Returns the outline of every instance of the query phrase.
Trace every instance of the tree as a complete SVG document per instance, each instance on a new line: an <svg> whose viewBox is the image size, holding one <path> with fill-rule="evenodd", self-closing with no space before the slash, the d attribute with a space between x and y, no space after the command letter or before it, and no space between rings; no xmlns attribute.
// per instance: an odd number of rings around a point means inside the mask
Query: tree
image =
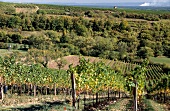
<svg viewBox="0 0 170 111"><path fill-rule="evenodd" d="M155 46L154 47L154 55L155 57L160 56L162 56L164 52L163 49L162 43L160 42L156 42Z"/></svg>
<svg viewBox="0 0 170 111"><path fill-rule="evenodd" d="M8 18L7 26L10 28L19 28L19 27L21 24L21 18L17 16L12 16L9 20Z"/></svg>
<svg viewBox="0 0 170 111"><path fill-rule="evenodd" d="M100 29L99 22L97 20L93 20L95 21L92 21L92 30L95 31L100 31Z"/></svg>
<svg viewBox="0 0 170 111"><path fill-rule="evenodd" d="M58 58L56 61L57 65L59 70L61 70L61 68L63 68L66 64L66 60L63 58Z"/></svg>
<svg viewBox="0 0 170 111"><path fill-rule="evenodd" d="M32 27L32 22L31 18L27 17L24 17L22 21L22 30L27 31L32 31L33 25Z"/></svg>
<svg viewBox="0 0 170 111"><path fill-rule="evenodd" d="M39 20L39 28L45 30L46 30L47 18L45 15L40 15Z"/></svg>
<svg viewBox="0 0 170 111"><path fill-rule="evenodd" d="M80 51L80 53L84 55L92 55L92 53L94 53L92 49L94 48L95 44L95 39L90 37L75 37L75 40L74 38L72 44L73 42L76 47L74 48L77 49L77 54L78 52L79 49Z"/></svg>
<svg viewBox="0 0 170 111"><path fill-rule="evenodd" d="M49 31L48 31L44 34L53 42L51 43L55 44L60 42L60 37L57 33L57 32L51 30Z"/></svg>
<svg viewBox="0 0 170 111"><path fill-rule="evenodd" d="M94 12L90 10L91 11L87 11L83 14L88 17L93 17L94 16Z"/></svg>
<svg viewBox="0 0 170 111"><path fill-rule="evenodd" d="M147 58L155 56L154 55L154 51L149 47L140 47L140 48L137 53L138 56L144 59Z"/></svg>
<svg viewBox="0 0 170 111"><path fill-rule="evenodd" d="M0 14L0 27L3 28L7 27L7 25L9 17L3 14Z"/></svg>
<svg viewBox="0 0 170 111"><path fill-rule="evenodd" d="M43 35L38 36L38 37L35 35L31 35L28 39L29 43L27 44L29 45L33 48L35 48L43 50L48 50L46 49L51 50L53 45L52 42L51 40L50 42L50 39Z"/></svg>
<svg viewBox="0 0 170 111"><path fill-rule="evenodd" d="M6 33L2 31L1 33L0 31L0 42L7 42L6 39Z"/></svg>
<svg viewBox="0 0 170 111"><path fill-rule="evenodd" d="M22 42L22 38L24 38L19 34L12 34L11 38L14 43L21 43Z"/></svg>
<svg viewBox="0 0 170 111"><path fill-rule="evenodd" d="M92 53L91 51L92 54L91 55L95 56L99 56L101 54L106 51L113 51L115 48L114 42L115 43L114 39L108 38L99 37L95 37L95 42L93 47L92 48Z"/></svg>
<svg viewBox="0 0 170 111"><path fill-rule="evenodd" d="M124 20L122 20L119 26L119 29L122 30L126 30L130 31L130 27L129 26L128 21Z"/></svg>
<svg viewBox="0 0 170 111"><path fill-rule="evenodd" d="M127 55L127 49L128 47L126 43L124 42L119 42L118 45L119 56L122 61Z"/></svg>
<svg viewBox="0 0 170 111"><path fill-rule="evenodd" d="M67 30L71 31L73 27L73 23L71 18L65 17L64 20L64 28Z"/></svg>
<svg viewBox="0 0 170 111"><path fill-rule="evenodd" d="M64 21L63 17L58 17L60 18L55 18L52 22L52 24L53 30L60 31L62 31L64 28Z"/></svg>
<svg viewBox="0 0 170 111"><path fill-rule="evenodd" d="M58 52L47 50L43 50L33 49L29 49L28 51L28 55L26 55L26 58L25 62L30 63L40 63L43 67L47 68L48 66L48 64L50 60L54 60L62 55L58 50Z"/></svg>
<svg viewBox="0 0 170 111"><path fill-rule="evenodd" d="M88 29L87 29L85 25L78 23L76 23L75 26L75 30L78 36L87 36Z"/></svg>

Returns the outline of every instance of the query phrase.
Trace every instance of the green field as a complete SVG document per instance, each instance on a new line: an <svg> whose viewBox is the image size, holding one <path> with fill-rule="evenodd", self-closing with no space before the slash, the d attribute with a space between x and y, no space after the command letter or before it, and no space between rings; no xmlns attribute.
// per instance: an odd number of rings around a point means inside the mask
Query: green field
<svg viewBox="0 0 170 111"><path fill-rule="evenodd" d="M156 63L166 64L170 65L170 58L164 57L150 57L150 61Z"/></svg>
<svg viewBox="0 0 170 111"><path fill-rule="evenodd" d="M0 49L0 56L4 56L12 53L12 52L16 52L16 51L20 53L25 54L26 52L27 51L18 50L14 50L10 49L12 50L4 49Z"/></svg>

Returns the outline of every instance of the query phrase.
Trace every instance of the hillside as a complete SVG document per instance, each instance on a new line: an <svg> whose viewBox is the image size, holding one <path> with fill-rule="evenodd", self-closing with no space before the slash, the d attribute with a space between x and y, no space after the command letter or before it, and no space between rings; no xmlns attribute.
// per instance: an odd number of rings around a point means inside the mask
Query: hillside
<svg viewBox="0 0 170 111"><path fill-rule="evenodd" d="M62 56L73 55L80 55L96 57L113 60L119 60L133 62L138 61L145 58L156 57L162 56L169 57L170 47L170 26L165 24L170 24L170 15L169 11L161 10L144 10L126 9L120 8L116 9L110 8L99 8L71 6L48 5L46 4L30 4L8 3L1 2L0 7L1 12L0 17L0 49L8 49L9 44L11 44L11 48L17 50L22 50L27 51L33 49L44 50L48 50L52 52L61 54Z"/></svg>

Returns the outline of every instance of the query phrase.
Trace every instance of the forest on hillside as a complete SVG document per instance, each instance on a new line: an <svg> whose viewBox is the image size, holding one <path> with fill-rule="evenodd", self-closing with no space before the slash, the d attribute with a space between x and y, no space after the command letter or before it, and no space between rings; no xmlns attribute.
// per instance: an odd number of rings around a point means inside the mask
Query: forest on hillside
<svg viewBox="0 0 170 111"><path fill-rule="evenodd" d="M60 52L63 55L80 55L92 56L110 59L131 61L136 59L154 57L161 56L165 56L170 57L170 26L166 24L170 24L170 13L167 11L149 11L137 10L133 11L129 9L105 9L93 8L79 7L63 6L51 5L29 4L18 4L2 3L0 7L1 7L0 22L0 49L7 49L10 43L14 49L27 50L32 49L56 51ZM38 10L31 12L27 10L36 9Z"/></svg>

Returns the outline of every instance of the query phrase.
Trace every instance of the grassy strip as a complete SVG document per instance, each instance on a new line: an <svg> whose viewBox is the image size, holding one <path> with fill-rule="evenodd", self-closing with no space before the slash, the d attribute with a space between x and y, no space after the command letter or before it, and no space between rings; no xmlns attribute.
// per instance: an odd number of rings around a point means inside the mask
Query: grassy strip
<svg viewBox="0 0 170 111"><path fill-rule="evenodd" d="M0 56L2 56L2 57L12 53L13 52L18 52L24 55L25 53L26 55L27 51L17 50L15 50L11 49L10 51L6 49L0 49Z"/></svg>
<svg viewBox="0 0 170 111"><path fill-rule="evenodd" d="M148 99L144 99L144 109L147 111L154 111L154 109L151 104L151 103Z"/></svg>
<svg viewBox="0 0 170 111"><path fill-rule="evenodd" d="M116 111L114 110L119 111L123 111L127 109L130 109L128 108L127 108L129 100L129 99L122 98L117 101L112 101L114 102L104 109L111 111Z"/></svg>
<svg viewBox="0 0 170 111"><path fill-rule="evenodd" d="M64 99L69 99L69 96L65 97L65 95L55 95L57 96L51 95L39 95L35 97L33 96L16 96L14 95L11 97L6 96L6 97L2 102L0 105L0 111L36 111L34 110L39 111L46 111L50 110L50 111L52 110L57 111L55 110L59 111L63 111L65 109L69 110L73 110L73 108L70 102L68 102Z"/></svg>
<svg viewBox="0 0 170 111"><path fill-rule="evenodd" d="M164 57L151 57L149 58L151 62L157 63L161 63L164 64L162 63L170 65L170 58Z"/></svg>
<svg viewBox="0 0 170 111"><path fill-rule="evenodd" d="M117 102L115 101L117 103L109 105L107 109L109 110L113 109L117 109L121 107L121 102L124 100L122 99L118 100Z"/></svg>
<svg viewBox="0 0 170 111"><path fill-rule="evenodd" d="M163 106L156 102L152 100L148 99L144 99L144 110L147 111L165 111L163 107Z"/></svg>

